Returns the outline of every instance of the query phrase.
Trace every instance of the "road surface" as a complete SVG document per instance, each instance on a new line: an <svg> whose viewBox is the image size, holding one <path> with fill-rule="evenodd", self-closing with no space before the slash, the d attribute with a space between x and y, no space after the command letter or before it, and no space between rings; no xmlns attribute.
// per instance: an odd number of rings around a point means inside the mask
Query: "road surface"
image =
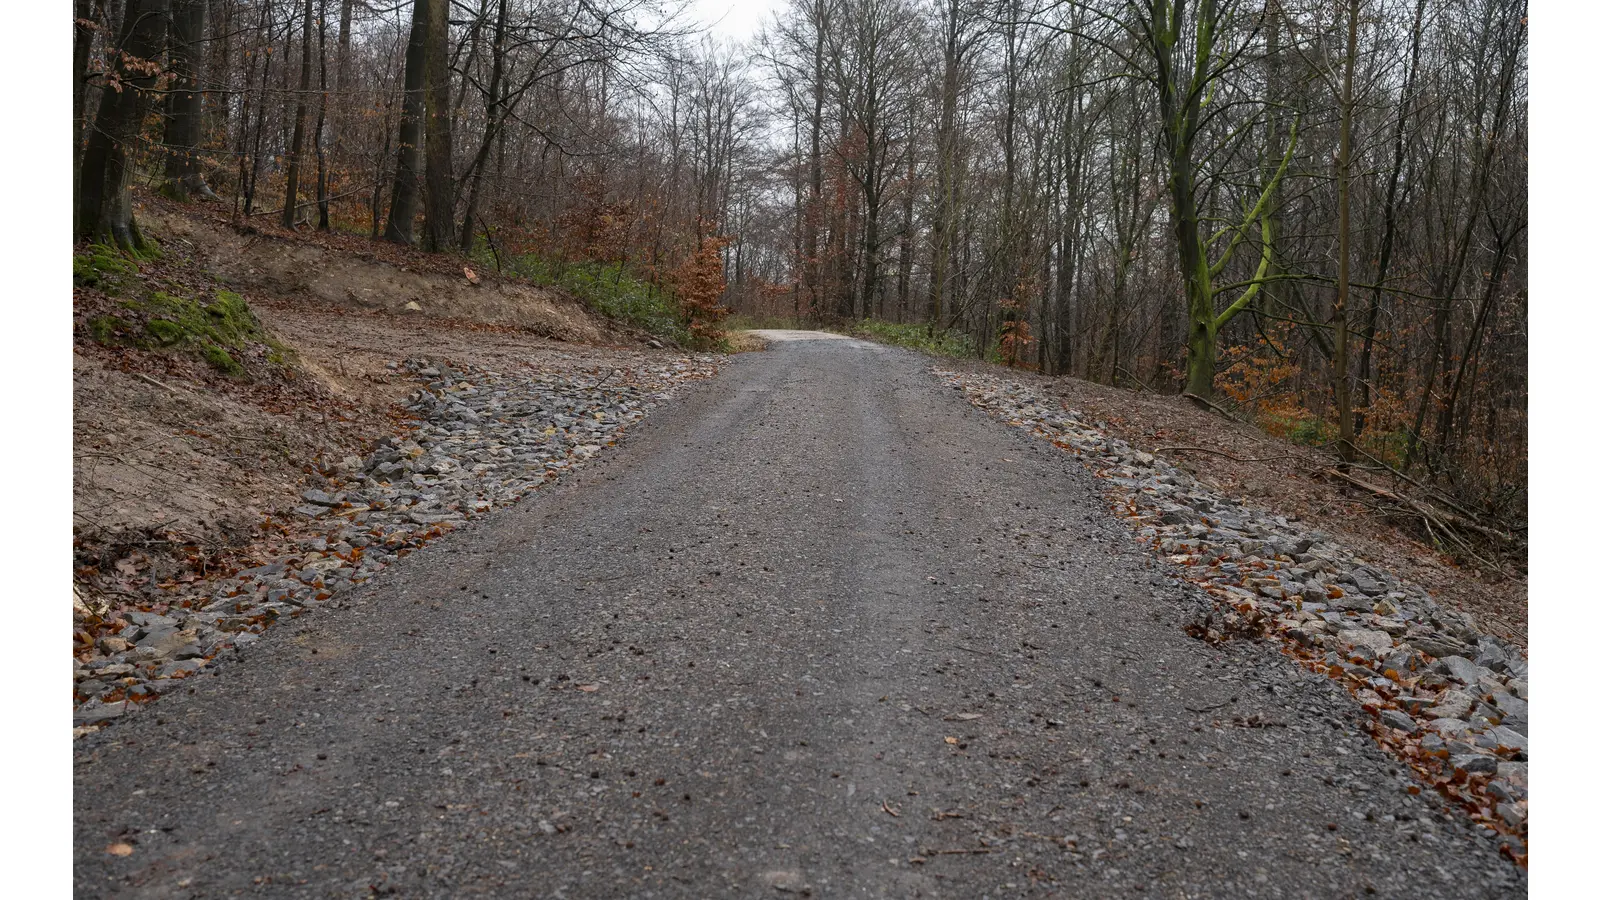
<svg viewBox="0 0 1600 900"><path fill-rule="evenodd" d="M237 660L75 746L75 881L78 896L523 897L1492 897L1524 895L1526 880L1483 839L1406 792L1406 774L1359 730L1364 716L1346 694L1261 645L1205 646L1178 625L1185 595L1106 510L1094 479L1070 456L981 415L929 375L926 357L852 340L805 340L789 334L660 411L584 472L413 554L343 600L274 630Z"/></svg>

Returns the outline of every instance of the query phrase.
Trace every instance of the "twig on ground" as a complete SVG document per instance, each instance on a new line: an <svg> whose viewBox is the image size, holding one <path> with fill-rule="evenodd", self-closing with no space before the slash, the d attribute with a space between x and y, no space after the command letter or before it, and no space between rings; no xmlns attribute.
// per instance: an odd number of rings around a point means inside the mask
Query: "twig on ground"
<svg viewBox="0 0 1600 900"><path fill-rule="evenodd" d="M1217 413L1232 421L1237 422L1241 421L1238 417L1228 410L1210 400L1187 391L1179 395L1203 407Z"/></svg>
<svg viewBox="0 0 1600 900"><path fill-rule="evenodd" d="M161 389L165 390L176 395L186 392L180 389L164 383L146 374L135 372L132 377Z"/></svg>
<svg viewBox="0 0 1600 900"><path fill-rule="evenodd" d="M1370 452L1356 445L1355 449L1364 456L1373 461L1381 471L1385 471L1425 492L1430 499L1435 500L1448 506L1481 525L1483 518L1478 512L1470 509L1437 489L1431 488L1392 466Z"/></svg>
<svg viewBox="0 0 1600 900"><path fill-rule="evenodd" d="M1120 372L1134 382L1142 392L1148 393L1153 392L1145 383L1141 381L1131 372L1121 366L1117 366L1116 370Z"/></svg>
<svg viewBox="0 0 1600 900"><path fill-rule="evenodd" d="M948 646L971 653L982 655L988 655L992 656L997 654L992 652L973 648L958 644L949 644Z"/></svg>
<svg viewBox="0 0 1600 900"><path fill-rule="evenodd" d="M1446 511L1425 507L1420 503L1397 493L1363 481L1333 468L1326 468L1325 473L1366 491L1381 499L1390 500L1403 506L1447 532L1453 534L1452 526L1466 529L1494 539L1514 548L1523 547L1523 541L1510 533L1478 524L1468 518ZM1457 537L1459 543L1466 544Z"/></svg>
<svg viewBox="0 0 1600 900"><path fill-rule="evenodd" d="M1302 459L1298 454L1286 454L1262 457L1237 457L1225 452L1201 447L1162 447L1156 448L1155 453L1184 452L1199 452L1217 455L1239 462L1258 462L1285 459Z"/></svg>

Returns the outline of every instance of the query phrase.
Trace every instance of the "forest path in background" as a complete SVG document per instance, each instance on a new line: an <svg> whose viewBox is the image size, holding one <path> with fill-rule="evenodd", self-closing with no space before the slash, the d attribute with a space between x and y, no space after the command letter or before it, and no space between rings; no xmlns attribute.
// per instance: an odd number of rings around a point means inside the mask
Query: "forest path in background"
<svg viewBox="0 0 1600 900"><path fill-rule="evenodd" d="M857 341L800 339L736 357L723 374L656 414L583 472L401 561L329 608L271 630L246 655L75 747L75 883L77 896L407 896L690 897L806 894L817 897L1140 896L1181 897L1523 896L1526 877L1426 795L1360 730L1364 714L1342 690L1260 644L1205 645L1183 634L1186 589L1153 563L1106 508L1095 479L1072 458L987 418L929 375L925 357Z"/></svg>

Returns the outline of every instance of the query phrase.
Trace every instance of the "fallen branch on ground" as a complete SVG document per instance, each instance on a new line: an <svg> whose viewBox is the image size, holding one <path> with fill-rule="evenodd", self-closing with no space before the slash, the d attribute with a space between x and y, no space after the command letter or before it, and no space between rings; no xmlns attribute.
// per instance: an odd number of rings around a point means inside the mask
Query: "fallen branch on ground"
<svg viewBox="0 0 1600 900"><path fill-rule="evenodd" d="M1155 453L1184 452L1199 452L1217 455L1239 462L1257 462L1284 459L1300 459L1300 456L1293 454L1287 454L1263 457L1249 457L1243 458L1234 456L1225 452L1201 447L1164 447L1155 449Z"/></svg>
<svg viewBox="0 0 1600 900"><path fill-rule="evenodd" d="M1372 461L1381 470L1412 485L1426 494L1432 500L1448 506L1480 525L1484 519L1477 511L1470 509L1441 491L1423 484L1364 449L1356 446L1357 451Z"/></svg>
<svg viewBox="0 0 1600 900"><path fill-rule="evenodd" d="M164 383L146 374L136 372L132 375L139 380L174 394L185 393L179 389Z"/></svg>
<svg viewBox="0 0 1600 900"><path fill-rule="evenodd" d="M1189 392L1183 392L1180 396L1190 400L1204 408L1217 413L1234 422L1241 422L1241 420L1231 412L1210 400Z"/></svg>
<svg viewBox="0 0 1600 900"><path fill-rule="evenodd" d="M1514 548L1526 546L1523 540L1507 532L1481 525L1461 515L1425 506L1417 501L1381 487L1370 484L1334 468L1326 468L1325 473L1366 491L1379 498L1397 503L1424 519L1431 526L1453 534L1453 528L1462 528L1496 540Z"/></svg>

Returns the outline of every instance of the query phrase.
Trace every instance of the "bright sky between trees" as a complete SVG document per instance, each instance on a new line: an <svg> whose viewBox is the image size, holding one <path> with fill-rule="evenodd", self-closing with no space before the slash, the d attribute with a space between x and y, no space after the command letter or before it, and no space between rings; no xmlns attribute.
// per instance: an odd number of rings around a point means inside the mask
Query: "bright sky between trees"
<svg viewBox="0 0 1600 900"><path fill-rule="evenodd" d="M779 6L778 0L692 0L688 11L689 17L708 28L711 34L722 39L747 41L754 36L763 19L770 17L771 12Z"/></svg>

